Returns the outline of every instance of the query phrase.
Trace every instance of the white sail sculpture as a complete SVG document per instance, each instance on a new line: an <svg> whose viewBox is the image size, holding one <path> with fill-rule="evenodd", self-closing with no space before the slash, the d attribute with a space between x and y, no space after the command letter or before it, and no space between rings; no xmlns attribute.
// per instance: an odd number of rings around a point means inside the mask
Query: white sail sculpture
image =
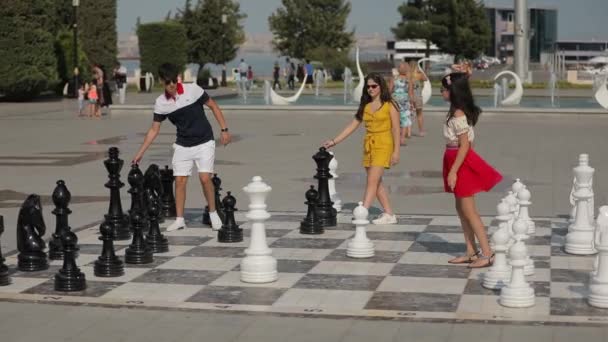
<svg viewBox="0 0 608 342"><path fill-rule="evenodd" d="M596 91L595 92L594 97L597 102L605 109L608 109L608 87L607 89L608 74L607 76L603 76Z"/></svg>
<svg viewBox="0 0 608 342"><path fill-rule="evenodd" d="M356 64L359 80L359 82L357 86L353 89L352 94L353 101L359 103L362 95L362 94L364 86L365 78L361 69L359 59L359 48L357 45L356 52Z"/></svg>
<svg viewBox="0 0 608 342"><path fill-rule="evenodd" d="M270 104L277 105L289 105L289 104L297 101L304 89L306 84L306 82L308 75L305 75L303 80L302 81L300 88L296 94L290 97L283 97L277 94L272 87L269 87L270 95Z"/></svg>
<svg viewBox="0 0 608 342"><path fill-rule="evenodd" d="M430 100L432 93L432 86L430 81L428 77L424 71L424 68L422 62L427 61L432 61L431 58L423 58L418 61L418 63L420 71L424 74L427 79L424 82L423 87L421 92L423 103L424 104L425 104Z"/></svg>
<svg viewBox="0 0 608 342"><path fill-rule="evenodd" d="M520 101L523 96L523 86L521 80L518 75L511 71L506 70L497 74L494 79L496 81L503 75L509 75L513 77L515 81L515 90L505 98L501 101L501 105L506 106L512 106L519 105Z"/></svg>

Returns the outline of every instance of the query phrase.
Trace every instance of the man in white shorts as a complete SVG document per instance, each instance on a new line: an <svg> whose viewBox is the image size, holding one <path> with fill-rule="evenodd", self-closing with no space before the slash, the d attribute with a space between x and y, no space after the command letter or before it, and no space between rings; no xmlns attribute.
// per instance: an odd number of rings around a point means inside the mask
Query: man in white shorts
<svg viewBox="0 0 608 342"><path fill-rule="evenodd" d="M186 228L184 217L184 211L187 181L192 171L193 164L196 164L205 197L208 204L211 223L214 230L220 230L222 223L216 211L214 197L214 187L211 180L211 175L214 171L215 143L212 128L206 117L203 105L209 107L213 113L221 129L220 143L227 146L231 139L223 114L217 104L202 88L195 84L182 84L177 82L179 70L175 65L165 63L158 68L159 76L164 84L165 92L157 98L155 103L153 123L146 135L143 143L132 162L139 163L147 149L158 135L162 121L168 118L170 122L176 126L176 141L173 145L174 150L172 163L175 179L176 219L166 230L170 231Z"/></svg>

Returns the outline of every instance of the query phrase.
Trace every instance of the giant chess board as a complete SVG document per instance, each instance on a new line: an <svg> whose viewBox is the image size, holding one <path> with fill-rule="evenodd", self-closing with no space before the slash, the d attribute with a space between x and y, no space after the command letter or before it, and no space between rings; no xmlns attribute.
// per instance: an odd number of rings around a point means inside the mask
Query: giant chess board
<svg viewBox="0 0 608 342"><path fill-rule="evenodd" d="M250 226L241 211L237 216L246 235L244 242L231 244L218 243L216 232L201 224L202 210L186 212L189 229L166 233L170 243L170 252L154 255L154 263L146 265L126 265L125 275L118 278L98 278L93 275L93 263L102 251L97 226L78 231L80 254L76 262L87 277L87 289L81 292L61 293L53 290L53 277L63 262L52 260L49 270L29 273L16 271L16 255L9 256L6 263L11 269L12 285L0 287L0 300L124 307L136 307L175 310L210 310L230 312L262 312L286 315L335 316L437 321L470 321L556 324L571 323L608 324L608 311L591 307L586 303L587 285L594 256L570 256L562 251L568 223L560 218L535 219L537 233L526 242L536 268L535 274L528 278L536 292L536 306L526 309L505 308L498 304L498 292L485 289L481 286L481 276L487 269L471 270L462 265L448 265L447 259L464 251L463 238L458 218L454 216L425 216L399 215L399 224L383 226L368 225L368 237L375 243L376 255L368 259L353 259L346 256L346 247L355 230L350 214L340 215L338 226L327 228L324 234L312 236L299 234L299 222L306 213L273 213L266 225L267 241L278 263L279 277L276 282L265 284L248 284L240 281L239 266L249 242ZM116 241L117 255L123 256L129 241ZM490 226L490 233L495 232L497 223L493 218L483 217L484 223Z"/></svg>

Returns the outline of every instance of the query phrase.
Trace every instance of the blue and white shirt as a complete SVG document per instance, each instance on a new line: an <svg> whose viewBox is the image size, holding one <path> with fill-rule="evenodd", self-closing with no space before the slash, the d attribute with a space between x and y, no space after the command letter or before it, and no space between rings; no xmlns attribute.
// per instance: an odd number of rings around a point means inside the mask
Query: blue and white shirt
<svg viewBox="0 0 608 342"><path fill-rule="evenodd" d="M195 84L185 84L177 83L177 93L174 97L165 92L156 99L154 109L154 121L161 122L168 118L170 122L176 126L176 144L185 147L190 147L202 144L214 139L211 125L206 117L203 105L210 99L209 95L199 86Z"/></svg>

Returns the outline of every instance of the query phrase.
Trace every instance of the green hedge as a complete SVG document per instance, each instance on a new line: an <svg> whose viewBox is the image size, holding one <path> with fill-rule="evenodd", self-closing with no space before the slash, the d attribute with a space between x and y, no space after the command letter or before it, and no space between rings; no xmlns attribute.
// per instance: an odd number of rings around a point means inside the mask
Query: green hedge
<svg viewBox="0 0 608 342"><path fill-rule="evenodd" d="M92 63L97 63L104 67L106 74L112 71L117 60L117 30L116 26L117 16L117 0L80 0L80 5L78 9L78 21L79 41L88 59Z"/></svg>
<svg viewBox="0 0 608 342"><path fill-rule="evenodd" d="M30 99L57 84L58 79L57 70L57 63L54 46L55 38L53 33L48 28L53 26L54 0L31 0L29 1L3 1L0 7L0 41L0 80L0 93L11 99L24 100Z"/></svg>
<svg viewBox="0 0 608 342"><path fill-rule="evenodd" d="M150 72L157 76L158 67L162 64L168 62L176 64L182 71L187 62L187 46L186 31L183 25L173 21L168 22L163 22L143 24L139 25L137 32L139 43L139 47L141 62L141 69L142 73Z"/></svg>

